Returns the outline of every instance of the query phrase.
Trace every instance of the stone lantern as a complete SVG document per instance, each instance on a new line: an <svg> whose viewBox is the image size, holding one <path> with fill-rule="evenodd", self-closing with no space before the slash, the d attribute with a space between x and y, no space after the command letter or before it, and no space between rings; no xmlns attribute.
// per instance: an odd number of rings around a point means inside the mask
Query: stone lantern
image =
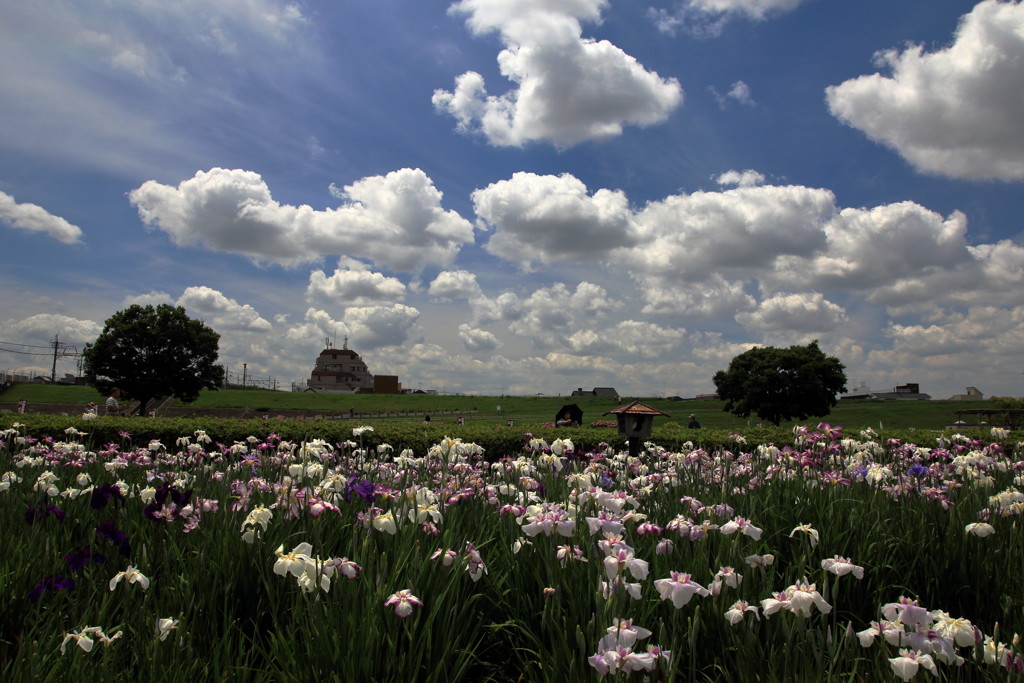
<svg viewBox="0 0 1024 683"><path fill-rule="evenodd" d="M624 437L628 440L629 455L633 457L639 456L643 439L649 438L652 432L654 416L667 416L669 415L636 400L628 404L606 412L605 415L616 415L619 436Z"/></svg>

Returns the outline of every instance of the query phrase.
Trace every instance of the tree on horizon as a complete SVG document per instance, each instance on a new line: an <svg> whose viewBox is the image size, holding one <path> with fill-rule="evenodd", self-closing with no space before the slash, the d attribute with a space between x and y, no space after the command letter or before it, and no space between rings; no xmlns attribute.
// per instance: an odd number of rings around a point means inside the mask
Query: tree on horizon
<svg viewBox="0 0 1024 683"><path fill-rule="evenodd" d="M186 403L194 402L203 388L218 389L223 384L224 368L217 363L220 335L200 321L190 318L183 307L162 304L156 307L133 305L112 315L105 323L104 328L93 344L87 346L83 354L83 372L88 383L107 395L113 387L120 388L123 398L139 401L139 415L145 415L149 401L160 396L173 396Z"/></svg>
<svg viewBox="0 0 1024 683"><path fill-rule="evenodd" d="M777 426L783 421L804 419L810 416L825 417L837 403L837 394L846 391L845 366L835 357L826 355L815 340L806 346L795 345L785 348L766 347L754 348L733 358L726 370L717 372L713 379L718 395L725 403L723 409L744 419L753 413Z"/></svg>

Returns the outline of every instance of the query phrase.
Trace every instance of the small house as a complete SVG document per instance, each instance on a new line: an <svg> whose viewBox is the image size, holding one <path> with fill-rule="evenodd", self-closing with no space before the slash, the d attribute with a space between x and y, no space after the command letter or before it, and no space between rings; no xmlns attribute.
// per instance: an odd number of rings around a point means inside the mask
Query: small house
<svg viewBox="0 0 1024 683"><path fill-rule="evenodd" d="M576 397L592 396L595 397L609 398L616 401L620 401L620 397L617 391L611 387L596 387L592 390L586 391L581 388L579 388L571 393L571 396Z"/></svg>

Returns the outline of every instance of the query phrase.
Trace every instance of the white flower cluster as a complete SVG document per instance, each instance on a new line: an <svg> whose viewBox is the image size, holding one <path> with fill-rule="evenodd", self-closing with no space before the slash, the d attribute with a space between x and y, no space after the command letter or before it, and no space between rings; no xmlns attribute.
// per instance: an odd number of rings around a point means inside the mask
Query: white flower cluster
<svg viewBox="0 0 1024 683"><path fill-rule="evenodd" d="M262 506L257 506L251 510L242 524L241 528L242 536L242 540L250 544L254 542L261 532L265 532L269 523L273 516L272 510Z"/></svg>
<svg viewBox="0 0 1024 683"><path fill-rule="evenodd" d="M909 681L923 668L938 676L937 662L957 666L963 665L966 659L957 652L958 648L972 648L988 665L1000 665L1010 671L1024 671L1024 661L1005 644L985 635L967 619L955 618L940 610L930 611L919 605L917 600L901 597L898 601L884 605L881 610L883 620L871 622L870 627L856 634L862 647L871 647L877 638L882 638L890 647L899 648L898 656L889 659L893 672L904 681Z"/></svg>
<svg viewBox="0 0 1024 683"><path fill-rule="evenodd" d="M427 457L431 459L439 459L447 463L462 462L475 456L482 456L484 452L483 448L477 444L464 442L458 438L453 438L446 436L440 442L429 449Z"/></svg>
<svg viewBox="0 0 1024 683"><path fill-rule="evenodd" d="M101 627L87 627L66 634L60 647L61 655L65 654L66 647L68 643L74 643L84 651L88 653L92 651L97 640L104 646L109 646L115 641L123 636L123 631L119 631L109 636L104 633Z"/></svg>
<svg viewBox="0 0 1024 683"><path fill-rule="evenodd" d="M312 555L312 545L306 541L296 546L291 552L285 553L283 544L274 551L277 558L273 568L274 573L283 576L291 575L295 577L298 585L304 592L313 592L319 589L329 593L334 575L338 573L348 579L355 579L361 570L359 565L345 558L335 558L326 560Z"/></svg>
<svg viewBox="0 0 1024 683"><path fill-rule="evenodd" d="M643 671L652 672L657 668L659 660L664 660L668 664L671 659L671 652L662 650L658 646L648 645L646 651L635 651L637 640L644 640L652 634L650 630L634 625L631 619L616 619L599 643L596 654L588 658L588 662L600 676L621 672L626 674Z"/></svg>

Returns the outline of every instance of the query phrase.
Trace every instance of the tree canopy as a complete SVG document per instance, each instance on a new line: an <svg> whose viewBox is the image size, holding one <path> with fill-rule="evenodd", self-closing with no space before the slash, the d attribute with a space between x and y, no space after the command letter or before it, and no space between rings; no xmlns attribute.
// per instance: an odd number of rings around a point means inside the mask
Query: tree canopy
<svg viewBox="0 0 1024 683"><path fill-rule="evenodd" d="M724 409L744 418L753 413L777 426L783 421L804 419L810 416L822 417L828 415L837 402L837 394L846 390L845 366L836 358L822 352L816 340L805 346L754 348L733 358L727 370L717 372L713 379L719 397L725 401Z"/></svg>
<svg viewBox="0 0 1024 683"><path fill-rule="evenodd" d="M989 401L993 408L1006 411L1002 416L1002 424L1006 427L1012 429L1018 429L1024 421L1024 418L1019 411L1024 410L1024 399L1007 396L992 396Z"/></svg>
<svg viewBox="0 0 1024 683"><path fill-rule="evenodd" d="M218 389L223 382L224 368L216 364L220 335L200 321L189 318L183 308L163 304L156 307L135 305L116 313L106 321L103 331L84 352L83 372L88 382L104 393L117 386L125 399L140 401L139 413L144 415L149 402L157 396L173 396L185 402L193 402L203 388Z"/></svg>

